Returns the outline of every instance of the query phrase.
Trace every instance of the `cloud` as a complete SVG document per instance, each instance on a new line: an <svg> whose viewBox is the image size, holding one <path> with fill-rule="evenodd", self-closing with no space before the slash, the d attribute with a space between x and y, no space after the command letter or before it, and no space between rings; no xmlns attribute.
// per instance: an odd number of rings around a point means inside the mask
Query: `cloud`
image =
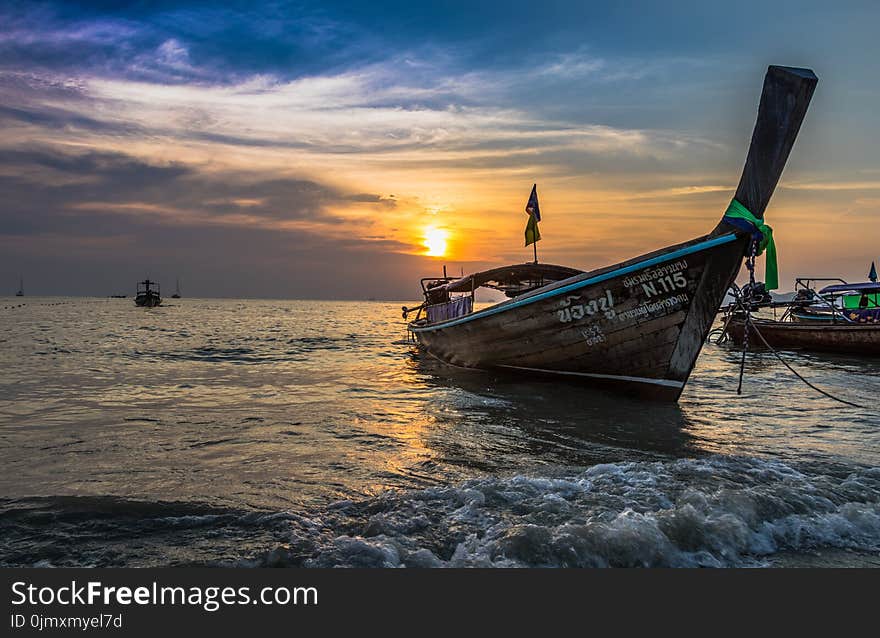
<svg viewBox="0 0 880 638"><path fill-rule="evenodd" d="M188 50L177 40L172 38L162 43L158 48L158 60L163 63L171 67L184 68L191 68Z"/></svg>
<svg viewBox="0 0 880 638"><path fill-rule="evenodd" d="M119 153L89 151L73 153L44 148L37 150L0 150L0 197L4 202L4 233L34 234L63 228L73 234L130 232L135 225L216 225L258 227L275 230L340 225L348 221L333 211L355 202L387 208L388 202L380 196L364 194L351 195L309 180L212 171L178 162L150 163Z"/></svg>
<svg viewBox="0 0 880 638"><path fill-rule="evenodd" d="M862 190L876 190L880 189L880 181L831 181L829 182L787 182L783 184L785 188L793 190L822 191L839 191Z"/></svg>
<svg viewBox="0 0 880 638"><path fill-rule="evenodd" d="M353 60L365 61L377 47L368 46L372 38L354 25L334 20L320 6L309 8L306 2L296 8L231 1L222 7L197 2L159 2L95 6L51 1L37 1L0 7L0 21L5 25L0 37L0 68L76 73L175 84L193 82L224 83L259 73L272 73L288 77L317 71L331 65L343 65Z"/></svg>
<svg viewBox="0 0 880 638"><path fill-rule="evenodd" d="M81 78L67 95L40 96L35 82L27 82L27 90L21 90L22 78L14 74L0 75L0 82L11 91L2 113L5 117L45 127L144 137L165 137L240 146L293 148L321 154L373 154L387 156L396 152L422 152L424 158L450 159L479 157L479 153L513 156L517 153L570 150L583 153L621 153L639 156L663 157L688 147L708 144L702 140L669 132L542 120L522 110L477 102L474 83L487 88L491 80L441 78L431 86L407 84L407 77L399 77L398 62L394 61L334 75L302 78L287 82L260 75L230 86L172 85L103 78ZM42 85L57 85L59 80L44 79Z"/></svg>
<svg viewBox="0 0 880 638"><path fill-rule="evenodd" d="M121 153L86 151L77 153L50 148L0 150L0 198L4 203L0 216L0 270L16 269L27 272L31 290L44 294L106 294L123 290L147 274L167 281L180 275L194 294L222 296L232 294L318 298L395 298L412 286L411 273L422 270L421 258L408 254L413 247L389 237L366 219L353 220L339 213L353 206L381 212L394 209L395 200L367 193L347 193L313 181L275 176L220 172L180 162L147 162Z"/></svg>

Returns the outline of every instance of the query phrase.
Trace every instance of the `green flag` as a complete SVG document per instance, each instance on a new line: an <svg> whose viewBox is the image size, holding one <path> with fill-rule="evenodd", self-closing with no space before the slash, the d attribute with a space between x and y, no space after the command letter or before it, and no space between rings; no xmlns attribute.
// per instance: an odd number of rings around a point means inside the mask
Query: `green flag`
<svg viewBox="0 0 880 638"><path fill-rule="evenodd" d="M538 223L534 214L529 214L529 220L525 229L525 246L536 243L541 238L538 226Z"/></svg>

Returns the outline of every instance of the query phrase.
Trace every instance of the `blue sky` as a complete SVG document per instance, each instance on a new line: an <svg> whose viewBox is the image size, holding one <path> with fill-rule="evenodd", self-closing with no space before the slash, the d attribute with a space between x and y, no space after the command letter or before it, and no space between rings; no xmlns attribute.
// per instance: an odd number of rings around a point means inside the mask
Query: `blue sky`
<svg viewBox="0 0 880 638"><path fill-rule="evenodd" d="M862 278L875 254L880 168L876 114L880 108L876 6L871 3L585 3L579 2L391 3L7 2L0 9L0 268L1 284L13 291L21 272L34 293L108 294L129 289L138 278L183 279L194 295L412 299L419 273L437 271L441 263L465 269L528 259L521 245L522 209L533 181L538 183L545 217L540 248L544 260L586 268L597 267L706 232L720 216L739 178L764 72L768 63L812 67L821 83L767 218L777 229L783 283L805 273ZM431 227L449 235L449 252L443 259L426 256L421 236Z"/></svg>

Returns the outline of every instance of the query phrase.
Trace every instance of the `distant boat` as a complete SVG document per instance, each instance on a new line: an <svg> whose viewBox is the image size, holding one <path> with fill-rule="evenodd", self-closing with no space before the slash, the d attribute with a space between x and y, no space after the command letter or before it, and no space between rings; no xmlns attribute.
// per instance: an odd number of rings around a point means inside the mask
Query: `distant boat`
<svg viewBox="0 0 880 638"><path fill-rule="evenodd" d="M841 279L821 278L798 278L796 282L794 298L790 302L766 304L760 307L784 307L785 311L778 320L751 318L753 326L749 331L749 344L762 348L764 339L770 347L789 348L870 356L880 355L880 284L874 282L848 283ZM726 332L735 344L742 344L745 336L746 317L741 312L726 319ZM815 282L838 282L815 291ZM756 328L760 335L755 334Z"/></svg>
<svg viewBox="0 0 880 638"><path fill-rule="evenodd" d="M23 283L23 278L20 277L20 283L19 290L17 291L15 296L19 297L23 297L24 296Z"/></svg>
<svg viewBox="0 0 880 638"><path fill-rule="evenodd" d="M589 272L539 263L512 265L458 278L429 278L421 280L425 300L408 328L424 351L440 360L460 367L502 369L532 376L543 375L598 384L642 397L676 401L685 386L728 287L735 279L752 242L756 241L764 213L793 145L818 80L811 70L771 66L767 71L748 156L733 202L714 230L707 235ZM473 310L474 291L482 286L499 290L513 298L483 309Z"/></svg>
<svg viewBox="0 0 880 638"><path fill-rule="evenodd" d="M153 307L161 305L160 287L158 283L148 280L138 283L136 291L135 304L141 307ZM155 285L155 289L150 287Z"/></svg>
<svg viewBox="0 0 880 638"><path fill-rule="evenodd" d="M175 292L171 297L175 299L177 299L181 298L179 281L179 277L176 282L176 288Z"/></svg>

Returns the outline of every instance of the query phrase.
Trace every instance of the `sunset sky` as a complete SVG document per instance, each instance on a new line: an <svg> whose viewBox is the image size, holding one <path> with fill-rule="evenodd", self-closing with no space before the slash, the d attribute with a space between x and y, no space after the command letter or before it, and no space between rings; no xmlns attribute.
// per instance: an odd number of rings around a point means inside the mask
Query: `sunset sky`
<svg viewBox="0 0 880 638"><path fill-rule="evenodd" d="M420 276L530 260L532 249L523 247L524 207L534 182L542 205L540 260L589 269L709 232L722 214L739 180L766 66L772 64L812 67L821 80L785 173L766 214L778 242L781 290L789 290L799 274L864 280L872 259L880 260L877 223L880 210L880 10L875 3L745 2L411 2L2 2L0 15L0 296L13 293L22 274L28 294L132 294L137 279L155 278L168 293L179 276L186 296L414 299Z"/></svg>

